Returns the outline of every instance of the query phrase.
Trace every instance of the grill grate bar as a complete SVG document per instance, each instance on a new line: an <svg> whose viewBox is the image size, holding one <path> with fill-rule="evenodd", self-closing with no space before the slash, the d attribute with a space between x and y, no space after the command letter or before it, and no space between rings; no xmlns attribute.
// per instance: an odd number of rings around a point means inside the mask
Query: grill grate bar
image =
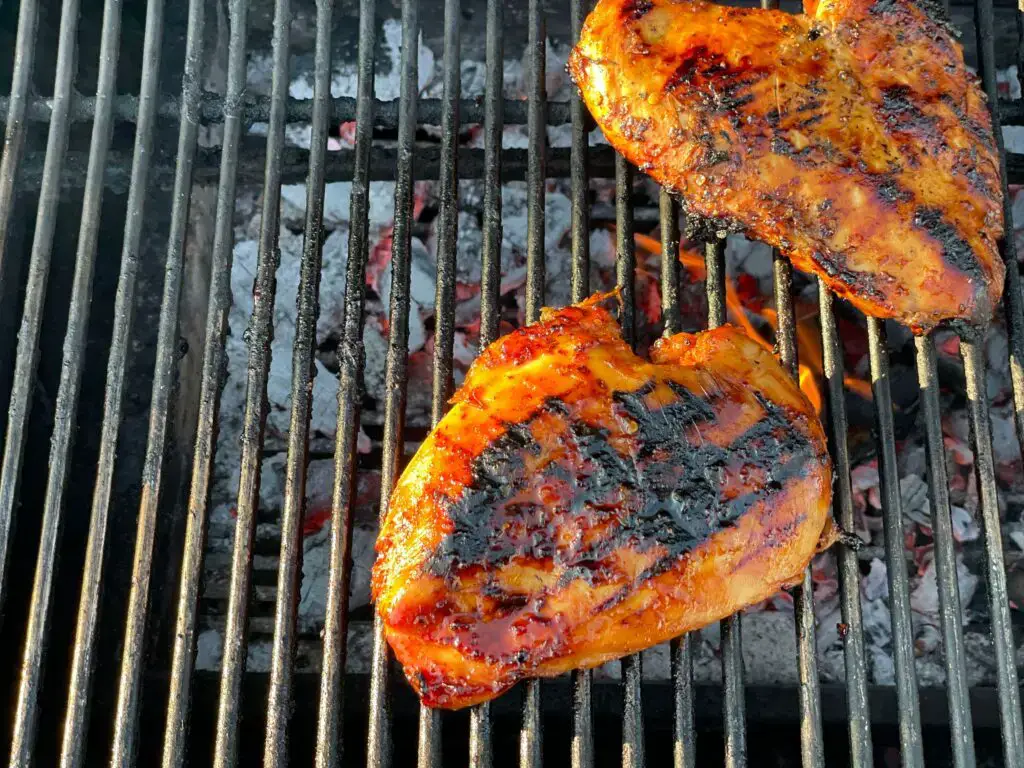
<svg viewBox="0 0 1024 768"><path fill-rule="evenodd" d="M995 476L986 388L984 352L980 342L961 340L961 353L964 363L979 502L986 552L986 578L996 663L1005 766L1024 766L1024 738L1022 734L1021 704L1015 658L1016 648L1012 632Z"/></svg>
<svg viewBox="0 0 1024 768"><path fill-rule="evenodd" d="M6 274L6 248L8 228L13 207L15 183L19 164L23 153L28 109L34 59L39 7L38 0L24 0L20 4L15 46L10 98L4 100L7 108L3 111L6 116L3 157L0 161L0 280L16 279L12 274ZM46 108L46 121L50 120L54 114L51 108Z"/></svg>
<svg viewBox="0 0 1024 768"><path fill-rule="evenodd" d="M441 764L441 711L420 704L417 751L417 764L422 767L429 766L436 766Z"/></svg>
<svg viewBox="0 0 1024 768"><path fill-rule="evenodd" d="M632 196L635 176L633 168L623 156L616 155L615 209L616 213L616 285L619 292L619 321L625 341L633 348L636 343L635 302L635 276L636 266ZM642 665L640 654L636 653L621 659L621 670L624 702L622 746L622 768L639 768L645 761L642 698Z"/></svg>
<svg viewBox="0 0 1024 768"><path fill-rule="evenodd" d="M152 146L164 4L163 0L149 0L147 7L138 125L132 167L132 178L128 198L119 278L114 308L114 318L107 373L100 447L78 613L60 759L62 768L76 768L82 764L89 708L107 524L118 432L120 427L128 343L131 332L135 285L149 162Z"/></svg>
<svg viewBox="0 0 1024 768"><path fill-rule="evenodd" d="M458 0L445 0L444 13L443 108L441 130L441 169L438 191L440 209L437 228L437 259L431 426L436 426L448 409L448 402L454 389L453 372L453 356L455 313L455 280L458 231L458 195L457 158L459 126L458 102L461 90L460 54L460 10ZM419 766L424 767L441 765L441 712L420 704Z"/></svg>
<svg viewBox="0 0 1024 768"><path fill-rule="evenodd" d="M504 101L502 90L504 66L503 25L504 6L502 0L488 0L486 23L486 81L484 133L485 166L484 183L481 292L481 319L479 349L483 349L498 337L500 329L500 292L502 227L501 208L502 203L501 190L502 138L504 119ZM470 709L469 763L472 768L491 768L493 757L489 701Z"/></svg>
<svg viewBox="0 0 1024 768"><path fill-rule="evenodd" d="M356 446L360 415L359 409L365 354L362 339L366 270L369 253L369 166L372 143L376 0L360 0L358 64L358 103L355 146L356 165L352 180L348 257L339 362L338 417L336 435L331 520L331 555L329 569L315 760L317 768L336 768L342 760L343 703L347 642L349 585L351 576L352 514L356 467Z"/></svg>
<svg viewBox="0 0 1024 768"><path fill-rule="evenodd" d="M589 281L590 254L589 249L589 186L588 171L589 149L588 132L590 117L579 91L573 93L569 106L572 124L570 169L571 203L571 298L574 303L581 301L590 294ZM587 0L570 0L570 10L571 38L574 43L579 39L586 12L590 4Z"/></svg>
<svg viewBox="0 0 1024 768"><path fill-rule="evenodd" d="M247 125L269 121L271 97L244 95L238 105L242 121ZM223 123L227 99L216 93L203 90L199 107L200 121L205 125ZM22 123L49 123L52 115L52 97L29 97L21 99L23 115ZM399 122L400 100L376 100L371 126L384 129L396 129ZM71 100L69 116L72 122L92 122L96 111L96 100L94 96L75 94ZM131 93L113 97L115 122L137 122L138 98ZM313 109L312 100L289 98L286 103L286 123L308 123L312 121ZM421 98L418 103L419 124L440 125L444 110L443 99ZM330 98L332 116L337 120L347 122L355 120L358 114L358 97L345 96ZM485 121L485 109L478 98L466 98L459 101L459 109L465 123L478 124ZM551 101L551 108L546 116L547 125L567 125L571 120L571 102ZM164 95L158 97L157 114L161 119L179 120L179 100L176 96ZM528 112L528 102L506 98L509 123L525 124ZM18 98L0 95L0 124L4 124Z"/></svg>
<svg viewBox="0 0 1024 768"><path fill-rule="evenodd" d="M292 361L291 402L286 456L284 498L281 519L281 543L279 560L264 752L264 766L283 766L288 764L288 728L292 706L292 682L294 674L299 595L303 552L302 533L306 488L306 478L315 358L323 243L323 213L325 182L325 160L330 116L331 30L334 0L319 0L316 4L316 35L314 53L314 101L303 249L296 306L295 336ZM291 10L287 0L275 8L275 32L281 31L283 46L287 52Z"/></svg>
<svg viewBox="0 0 1024 768"><path fill-rule="evenodd" d="M1015 407L1015 423L1018 440L1024 450L1024 301L1015 237L1003 237L1003 258L1007 265L1004 293L1010 354L1010 368ZM1013 205L1007 186L1008 178L1007 159L998 110L992 108L998 99L994 43L994 17L992 0L977 0L975 7L975 20L978 48L979 68L983 86L988 100L1000 165L1000 177L1003 202L1004 229L1009 233L1014 232ZM1024 54L1024 28L1018 23L1018 53Z"/></svg>
<svg viewBox="0 0 1024 768"><path fill-rule="evenodd" d="M520 735L520 768L539 768L542 764L542 721L540 708L541 684L540 679L527 679L523 686L522 725Z"/></svg>
<svg viewBox="0 0 1024 768"><path fill-rule="evenodd" d="M204 5L200 0L190 0L189 4L182 95L184 115L180 125L173 199L157 343L146 450L142 478L142 492L122 655L111 760L111 766L127 766L133 764L137 733L149 583L151 574L158 502L161 484L171 385L178 348L177 328L185 241L188 224L188 205L196 153L199 123L198 114L200 72L202 68Z"/></svg>
<svg viewBox="0 0 1024 768"><path fill-rule="evenodd" d="M791 292L792 282L792 267L789 260L773 247L773 287L775 298L777 318L776 343L777 354L783 367L796 381L799 377L799 361L797 344L795 311Z"/></svg>
<svg viewBox="0 0 1024 768"><path fill-rule="evenodd" d="M436 426L447 410L448 402L454 389L453 364L456 253L458 234L458 202L457 153L459 126L458 100L460 93L460 12L458 0L445 0L444 27L443 100L445 107L442 117L441 134L442 165L438 188L439 208L437 231L437 272L435 306L435 331L432 402L432 426Z"/></svg>
<svg viewBox="0 0 1024 768"><path fill-rule="evenodd" d="M226 103L234 105L225 118L222 162L216 203L201 386L177 613L175 637L172 659L170 692L165 726L163 768L179 768L184 763L191 688L197 633L197 609L208 519L208 508L219 412L221 375L225 364L224 346L231 301L230 284L235 196L237 178L236 169L242 123L237 99L244 93L246 70L246 41L248 2L233 0L228 9L230 28L226 90Z"/></svg>
<svg viewBox="0 0 1024 768"><path fill-rule="evenodd" d="M620 313L619 320L625 340L631 347L636 345L635 296L635 275L636 267L632 197L635 173L632 165L621 155L616 155L615 172L616 250L616 286L620 293Z"/></svg>
<svg viewBox="0 0 1024 768"><path fill-rule="evenodd" d="M577 670L572 673L573 687L573 735L571 747L571 765L575 768L580 768L593 765L594 757L593 732L593 677L592 670Z"/></svg>
<svg viewBox="0 0 1024 768"><path fill-rule="evenodd" d="M975 466L985 541L988 592L995 649L1005 764L1019 766L1024 764L1024 740L1018 679L1013 656L1015 648L1009 614L1004 561L1001 540L985 382L984 357L977 341L961 345L967 381L971 429L975 442ZM997 104L997 93L994 42L994 18L992 0L977 0L975 16L981 78L990 104L994 134L999 155L1005 231L1011 235L1003 239L1003 256L1007 266L1004 292L1010 353L1009 360L1015 407L1015 423L1018 440L1024 450L1024 304L1014 232L1012 205L1007 186L1006 157L998 111L992 107ZM1018 14L1018 55L1024 55L1024 29L1019 22Z"/></svg>
<svg viewBox="0 0 1024 768"><path fill-rule="evenodd" d="M692 678L693 670L691 636L687 634L672 641L670 648L671 658L671 672L673 683L674 711L673 720L673 764L675 768L694 768L696 764L696 740L693 716L693 687Z"/></svg>
<svg viewBox="0 0 1024 768"><path fill-rule="evenodd" d="M663 189L659 197L660 236L662 245L660 285L661 295L661 307L664 335L672 335L681 331L681 316L679 302L680 265L679 260L680 237L679 222L679 205L669 192Z"/></svg>
<svg viewBox="0 0 1024 768"><path fill-rule="evenodd" d="M934 340L929 336L915 337L917 370L924 421L934 548L934 556L946 669L946 690L950 719L951 743L954 766L972 768L976 763L962 624L962 614L952 522L938 392L939 385ZM948 14L948 0L944 0L943 5Z"/></svg>
<svg viewBox="0 0 1024 768"><path fill-rule="evenodd" d="M801 713L801 749L804 768L824 765L820 685L817 668L813 586L810 564L803 574L802 583L793 590L795 627L797 637L798 671L800 682L799 697ZM777 316L776 344L780 361L794 379L799 381L799 366L795 316L792 295L792 266L777 249L773 249L773 285ZM779 0L761 0L760 4L763 9L779 9Z"/></svg>
<svg viewBox="0 0 1024 768"><path fill-rule="evenodd" d="M802 583L793 589L794 611L797 638L798 670L800 681L799 695L801 714L801 748L804 767L824 765L824 751L820 705L820 685L817 668L813 590L810 565L803 573ZM794 379L799 381L799 366L795 315L792 297L792 265L777 249L773 249L773 278L777 318L776 344L780 361ZM778 9L778 0L761 0L761 8Z"/></svg>
<svg viewBox="0 0 1024 768"><path fill-rule="evenodd" d="M7 124L12 114L22 123L49 123L52 117L52 97L19 95L17 88L12 88L12 96L0 95L0 124ZM242 122L247 125L269 121L271 97L247 95L240 101ZM199 107L200 121L205 125L221 123L225 118L225 98L214 92L202 91ZM372 126L387 129L397 129L400 107L399 100L384 100L376 99ZM77 93L72 96L69 116L72 123L91 122L96 118L96 97ZM116 123L137 122L140 101L133 93L114 96L113 117ZM332 116L340 122L354 122L358 113L358 97L345 96L331 98ZM308 123L312 121L313 106L310 100L289 98L286 104L286 123ZM998 109L1002 125L1024 125L1024 106L1017 100L998 99ZM443 113L443 102L436 98L421 98L418 109L421 124L440 125ZM572 121L572 101L551 101L546 119L549 126L566 125ZM484 122L486 112L477 97L460 100L459 108L465 124L478 124ZM156 115L161 119L178 120L180 114L179 99L175 95L165 94L157 97ZM507 99L509 124L524 124L529 104L518 99ZM21 62L21 56L16 53L16 62Z"/></svg>
<svg viewBox="0 0 1024 768"><path fill-rule="evenodd" d="M622 768L640 768L645 765L645 747L642 696L642 656L638 653L622 658L622 672L624 695L624 704L622 750Z"/></svg>
<svg viewBox="0 0 1024 768"><path fill-rule="evenodd" d="M692 652L690 635L685 635L670 642L670 661L673 690L673 762L675 768L694 768L696 763L693 709ZM664 335L672 335L681 331L681 316L679 304L680 265L679 260L680 235L679 226L679 205L667 191L662 189L659 197L660 233L662 246L661 265L661 306Z"/></svg>
<svg viewBox="0 0 1024 768"><path fill-rule="evenodd" d="M75 269L55 412L41 534L21 668L21 676L12 739L11 766L30 765L36 736L38 703L44 668L54 575L57 565L60 532L63 525L63 504L69 470L69 461L81 383L103 192L103 170L111 134L111 101L114 91L120 40L121 12L120 0L105 0L97 88L99 103L90 143L90 159L80 225Z"/></svg>
<svg viewBox="0 0 1024 768"><path fill-rule="evenodd" d="M725 290L725 239L716 239L705 244L705 267L706 279L705 288L708 304L708 326L710 330L716 328L726 323Z"/></svg>
<svg viewBox="0 0 1024 768"><path fill-rule="evenodd" d="M946 689L949 707L953 759L956 766L975 766L974 744L962 627L961 608L948 485L938 392L939 387L934 340L929 335L915 338L917 368L923 414L926 428L926 446L934 544L934 555L940 605L940 616L946 664Z"/></svg>
<svg viewBox="0 0 1024 768"><path fill-rule="evenodd" d="M486 702L473 707L470 712L469 761L470 768L484 768L492 765L493 756L489 702Z"/></svg>
<svg viewBox="0 0 1024 768"><path fill-rule="evenodd" d="M527 254L526 321L531 324L539 319L544 300L545 272L545 197L547 149L545 119L547 113L546 74L546 29L541 0L529 0L527 53L528 61L527 89L528 101L527 115L528 137L527 204ZM540 710L541 682L535 678L525 681L520 742L520 768L538 768L542 763L542 720Z"/></svg>
<svg viewBox="0 0 1024 768"><path fill-rule="evenodd" d="M1016 52L1015 59L1017 67L1017 77L1018 85L1024 84L1024 13L1021 13L1018 5L1018 12L1016 15L1016 24L1018 40L1016 48ZM1004 116L1001 121L1002 125L1008 125L1012 123L1008 116L1005 116L1004 108L1006 106L1001 102L999 105L1000 114ZM1014 100L1011 104L1021 105L1024 112L1024 107L1019 100Z"/></svg>
<svg viewBox="0 0 1024 768"><path fill-rule="evenodd" d="M805 768L824 765L824 749L822 728L820 682L818 676L812 577L810 564L804 571L801 583L793 589L794 613L797 640L798 672L800 681L799 694L801 717L801 741L802 763ZM799 381L799 368L795 313L792 295L792 265L777 249L773 249L773 277L777 319L776 341L780 361L794 379Z"/></svg>
<svg viewBox="0 0 1024 768"><path fill-rule="evenodd" d="M240 475L227 616L214 756L215 764L220 768L234 764L237 759L241 705L241 691L248 648L248 607L251 588L254 538L257 522L263 444L268 405L266 392L271 361L271 344L279 253L278 249L281 173L279 160L284 141L284 102L288 86L289 0L276 0L272 44L272 110L267 143L267 150L253 307L247 331L248 358L245 405L242 425Z"/></svg>
<svg viewBox="0 0 1024 768"><path fill-rule="evenodd" d="M528 69L527 82L528 112L527 116L528 136L527 200L528 206L526 312L526 321L531 324L539 319L544 300L545 266L544 257L546 160L547 143L544 117L547 110L547 101L545 77L546 36L544 19L540 0L529 0L528 19Z"/></svg>
<svg viewBox="0 0 1024 768"><path fill-rule="evenodd" d="M243 152L238 164L238 175L241 182L255 185L262 182L265 145L261 137L244 137ZM288 184L304 183L308 172L308 156L306 150L287 146L282 153L282 182ZM125 153L111 150L104 176L104 184L122 194L128 188L130 161ZM371 156L370 181L393 181L398 149L380 144ZM204 148L199 151L195 169L196 184L214 184L218 178L222 152L220 147ZM343 149L328 154L326 164L327 181L349 181L353 175L355 158L353 150ZM71 189L83 183L87 165L87 153L71 150L66 156L61 181L62 189ZM475 148L459 147L458 176L464 179L479 179L484 177L484 151ZM529 153L525 148L504 149L504 181L522 181L527 179ZM609 146L591 147L589 166L593 178L614 178L614 153ZM440 167L440 153L437 144L419 141L415 146L420 175L425 177L438 174ZM548 150L547 172L549 179L569 176L571 153L570 148L556 147ZM38 153L30 153L18 181L22 190L38 190L42 182ZM152 187L167 189L173 187L173 167L157 158L152 167Z"/></svg>
<svg viewBox="0 0 1024 768"><path fill-rule="evenodd" d="M265 153L265 142L261 136L247 136L244 140L244 152L238 164L239 179L254 184L262 179L263 166L261 159ZM283 150L282 183L304 183L308 169L308 150L289 146ZM111 150L104 176L105 185L123 194L128 189L130 160L125 152ZM87 167L87 152L69 151L65 158L61 182L62 191L83 186ZM198 154L195 170L195 183L212 184L218 178L221 147L203 147ZM350 148L328 153L326 167L327 181L350 181L353 172L354 154ZM370 172L372 181L393 181L396 149L382 144L374 150ZM42 152L27 152L18 180L19 190L39 190L44 160ZM589 169L592 178L614 178L614 152L608 145L590 147ZM460 146L459 153L459 178L483 178L483 150ZM422 141L416 145L417 166L425 177L438 173L440 165L437 143ZM524 180L527 174L528 150L505 149L505 181ZM568 147L551 147L548 152L548 178L569 177L571 153ZM174 167L159 157L152 167L152 183L153 188L170 189L173 185ZM1024 183L1024 155L1009 154L1008 180L1014 184Z"/></svg>
<svg viewBox="0 0 1024 768"><path fill-rule="evenodd" d="M504 73L504 48L503 39L504 7L503 0L488 0L486 26L486 93L484 99L484 198L482 254L480 349L484 348L497 338L500 328L500 294L502 227L502 139L505 101L502 92Z"/></svg>
<svg viewBox="0 0 1024 768"><path fill-rule="evenodd" d="M897 697L900 709L899 726L902 758L906 767L923 765L923 750L910 609L908 578L903 562L903 545L902 507L895 444L892 404L889 382L889 363L885 329L882 321L869 317L867 321L870 362L879 454L880 488L883 506L883 526L893 637L893 644Z"/></svg>
<svg viewBox="0 0 1024 768"><path fill-rule="evenodd" d="M62 0L58 50L54 86L55 95L53 117L48 134L41 190L32 245L22 318L18 332L18 340L2 463L0 467L0 606L6 591L8 552L25 443L25 429L31 406L31 395L37 367L39 339L59 204L59 181L67 148L69 128L68 109L76 67L76 41L78 29L79 0Z"/></svg>
<svg viewBox="0 0 1024 768"><path fill-rule="evenodd" d="M723 702L725 726L725 761L727 768L741 768L746 765L745 709L743 679L743 662L741 644L741 615L738 613L721 621L721 642L724 693ZM725 239L717 239L706 243L705 250L706 292L708 303L708 325L711 330L726 323L725 290Z"/></svg>
<svg viewBox="0 0 1024 768"><path fill-rule="evenodd" d="M570 103L570 109L572 126L570 167L571 235L571 299L574 303L584 300L590 293L589 281L590 261L589 182L588 173L589 145L588 132L590 116L579 92L573 92ZM571 750L571 763L574 768L590 768L594 761L592 697L592 670L577 670L572 673L573 685L573 734ZM571 37L573 43L579 39L585 16L590 4L587 0L570 0L570 15Z"/></svg>
<svg viewBox="0 0 1024 768"><path fill-rule="evenodd" d="M856 551L847 543L839 542L835 546L839 574L841 615L847 629L844 639L844 661L846 673L851 761L854 766L873 766L873 752L867 688L867 678L858 558ZM828 392L830 438L835 480L833 504L833 515L845 531L853 531L855 527L851 484L849 449L847 441L848 427L844 389L843 352L833 309L834 298L823 280L819 279L819 314L822 332L823 368Z"/></svg>
<svg viewBox="0 0 1024 768"><path fill-rule="evenodd" d="M741 629L741 617L739 613L721 621L721 644L723 660L724 707L725 713L725 763L727 768L740 768L746 765L746 742L744 688L743 683L743 661L740 635Z"/></svg>
<svg viewBox="0 0 1024 768"><path fill-rule="evenodd" d="M402 41L400 71L401 118L399 122L399 162L396 169L389 340L385 378L385 420L383 444L380 508L381 520L386 513L390 494L396 482L402 460L404 420L407 380L410 295L411 235L413 204L413 149L417 119L417 94L419 13L418 0L402 0ZM383 636L383 626L379 616L375 614L369 709L369 727L367 751L367 764L376 768L386 768L391 765L392 747L390 734L389 651Z"/></svg>

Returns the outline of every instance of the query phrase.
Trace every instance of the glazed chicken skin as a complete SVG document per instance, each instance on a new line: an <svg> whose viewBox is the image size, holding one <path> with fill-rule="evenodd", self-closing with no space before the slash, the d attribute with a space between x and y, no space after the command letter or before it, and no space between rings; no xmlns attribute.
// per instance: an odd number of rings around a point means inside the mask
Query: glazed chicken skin
<svg viewBox="0 0 1024 768"><path fill-rule="evenodd" d="M946 26L910 0L805 0L805 14L721 6L698 0L600 0L569 59L569 70L609 143L653 178L681 195L688 212L717 230L738 230L781 249L799 269L820 275L829 287L869 315L900 320L920 333L942 323L984 325L1003 292L1004 266L996 246L1003 233L998 160L985 98Z"/></svg>
<svg viewBox="0 0 1024 768"><path fill-rule="evenodd" d="M394 490L378 541L371 588L386 637L424 704L456 709L496 697L524 677L553 676L575 668L589 668L667 640L731 614L798 580L813 554L830 539L831 466L822 429L810 404L769 352L731 325L697 335L679 334L656 343L649 361L636 356L623 340L604 296L566 309L545 311L540 322L505 336L484 350L453 399L453 407L417 451Z"/></svg>

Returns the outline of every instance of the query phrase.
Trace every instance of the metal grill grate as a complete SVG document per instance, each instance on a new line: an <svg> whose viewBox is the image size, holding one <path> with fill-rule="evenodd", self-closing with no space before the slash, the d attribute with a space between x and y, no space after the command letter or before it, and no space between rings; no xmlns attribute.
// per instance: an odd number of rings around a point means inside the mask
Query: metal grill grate
<svg viewBox="0 0 1024 768"><path fill-rule="evenodd" d="M41 0L20 0L10 96L0 100L7 127L0 176L0 276L18 274L10 234L17 188L39 191L7 418L0 490L0 599L26 590L9 579L15 518L38 513L18 504L61 188L82 186L84 197L32 588L13 718L11 765L28 766L45 746L40 721L61 722L60 764L86 765L90 738L110 738L109 762L129 766L162 728L162 764L167 768L206 761L187 751L193 692L197 620L228 317L236 190L258 176L241 129L255 121L267 121L259 254L249 338L240 484L213 752L216 766L235 765L240 756L249 608L267 403L282 182L305 180L308 194L293 362L283 510L263 753L267 766L287 763L298 691L316 700L315 755L317 766L340 765L351 714L367 720L366 763L378 767L393 764L391 665L378 624L368 689L345 675L357 433L359 429L370 180L396 180L380 514L402 466L408 358L414 179L440 179L432 420L440 420L453 387L458 179L485 179L481 296L481 345L500 333L501 181L524 178L528 185L527 320L536 320L545 298L545 179L571 178L571 294L574 301L589 295L589 176L615 177L616 277L625 300L621 320L627 341L635 342L633 169L606 147L589 147L590 120L579 98L549 105L545 88L545 6L530 0L526 9L528 94L525 104L503 98L504 3L486 0L486 92L482 102L460 98L460 2L444 0L443 96L438 101L417 94L419 0L402 0L401 96L397 103L374 100L376 0L359 2L357 98L330 96L332 0L316 0L312 103L288 98L291 2L274 0L273 81L269 99L245 95L249 16L248 0L229 0L226 88L222 98L201 90L208 4L189 0L180 100L159 93L165 0L147 0L139 94L118 97L116 87L123 7L121 0L104 0L96 96L83 98L74 90L81 0L62 0L52 99L30 93ZM171 212L136 533L114 712L106 719L90 709L110 527L115 455L121 425L148 189L171 187ZM296 626L323 234L324 186L333 178L352 181L332 500L331 560L318 697L295 674ZM198 180L218 181L197 422L191 461L169 674L159 681L147 679L147 630L158 541L160 497L178 491L164 482L168 431L179 352L178 330L191 188ZM113 317L100 440L80 589L68 688L59 702L43 698L53 598L91 309ZM872 727L856 552L837 545L847 682L839 693L819 686L810 570L794 593L799 671L800 752L805 766L825 765L823 713L846 706L851 764L872 764ZM948 720L954 765L974 766L975 751L940 414L935 341L916 339L947 681ZM985 357L976 341L961 342L975 455L998 683L998 718L1006 766L1024 766L1024 738L985 387ZM691 641L685 636L671 643L671 685L662 692L642 684L640 656L624 659L621 692L623 766L645 764L645 703L670 708L672 744L647 744L687 768L697 764ZM558 681L522 685L519 764L542 765L545 713L572 705L570 763L579 768L596 764L594 717L599 692L590 672L577 672L567 690ZM904 554L887 342L883 323L868 319L871 383L876 410L886 561L901 564ZM900 753L905 766L923 765L922 699L917 688L907 575L903 567L889 567ZM841 348L831 294L820 285L820 314L836 484L835 515L846 529L854 528ZM722 622L725 761L731 767L748 763L740 618ZM999 123L1024 125L1024 108L996 98L994 0L978 0L975 9L980 71L993 111L1006 182L1024 179L1024 157L1004 155ZM91 304L104 188L128 193L120 269L113 307ZM1014 238L1008 237L1006 303L1017 436L1024 446L1024 311ZM663 191L660 198L662 315L666 333L680 330L678 205ZM774 254L779 359L795 377L798 365L790 264ZM469 713L468 764L482 768L495 762L492 717L519 693ZM706 244L708 326L725 322L724 240ZM441 714L420 709L417 751L420 766L443 765ZM158 122L179 121L174 166L153 152ZM329 123L344 120L356 123L354 149L326 154ZM134 123L136 145L130 162L109 149L115 124ZM285 148L285 125L300 121L312 123L310 152ZM415 148L417 127L425 122L442 126L442 142L432 154ZM528 149L502 150L504 122L528 125ZM70 131L76 122L93 123L89 153L67 152ZM457 129L468 122L483 123L483 150L459 148ZM547 148L546 125L571 123L571 150ZM49 126L45 155L24 151L33 122ZM575 38L590 3L571 0L565 9ZM224 127L219 147L199 147L200 129L216 123ZM398 130L396 149L374 148L374 127ZM143 719L144 684L158 691L159 717ZM1006 229L1014 231L1007 196Z"/></svg>

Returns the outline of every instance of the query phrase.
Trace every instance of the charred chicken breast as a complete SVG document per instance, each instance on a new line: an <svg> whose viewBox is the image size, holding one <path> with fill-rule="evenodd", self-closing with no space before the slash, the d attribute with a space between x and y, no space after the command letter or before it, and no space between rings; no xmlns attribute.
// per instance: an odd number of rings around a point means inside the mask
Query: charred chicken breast
<svg viewBox="0 0 1024 768"><path fill-rule="evenodd" d="M372 588L387 639L423 701L433 707L458 708L493 698L525 677L556 675L571 669L592 667L698 628L766 598L799 578L828 528L831 470L824 435L811 405L769 352L730 325L697 335L679 334L658 342L647 361L637 356L623 340L604 297L558 311L546 310L540 323L510 333L486 349L471 368L448 413L416 452L394 490L378 541Z"/></svg>
<svg viewBox="0 0 1024 768"><path fill-rule="evenodd" d="M804 0L805 14L721 6L698 0L601 0L587 20L568 67L584 99L611 145L659 182L680 193L691 215L710 220L715 229L737 229L781 249L799 269L814 273L867 314L901 320L919 332L951 320L980 325L988 321L1003 289L1004 267L996 245L1003 232L999 167L986 101L947 26L911 0Z"/></svg>

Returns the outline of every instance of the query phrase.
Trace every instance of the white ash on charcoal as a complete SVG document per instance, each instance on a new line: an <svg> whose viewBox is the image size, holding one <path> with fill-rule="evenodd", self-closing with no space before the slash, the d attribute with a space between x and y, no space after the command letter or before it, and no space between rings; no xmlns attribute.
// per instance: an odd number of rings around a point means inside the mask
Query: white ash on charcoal
<svg viewBox="0 0 1024 768"><path fill-rule="evenodd" d="M382 25L383 41L379 44L374 89L376 98L383 101L397 100L400 95L400 62L402 29L400 19L386 19ZM250 52L247 69L247 92L256 95L269 96L271 92L273 62L268 52ZM354 60L334 62L331 80L331 95L335 98L356 96L358 89L358 69ZM421 93L435 77L435 55L429 47L423 44L421 35L418 51L418 86ZM297 75L289 84L289 96L294 99L309 100L313 99L313 72L307 71ZM286 127L286 144L308 149L311 141L311 125L302 123L289 123ZM328 151L336 151L354 144L354 125L346 125L329 139ZM253 135L266 135L267 123L254 123L249 130Z"/></svg>

